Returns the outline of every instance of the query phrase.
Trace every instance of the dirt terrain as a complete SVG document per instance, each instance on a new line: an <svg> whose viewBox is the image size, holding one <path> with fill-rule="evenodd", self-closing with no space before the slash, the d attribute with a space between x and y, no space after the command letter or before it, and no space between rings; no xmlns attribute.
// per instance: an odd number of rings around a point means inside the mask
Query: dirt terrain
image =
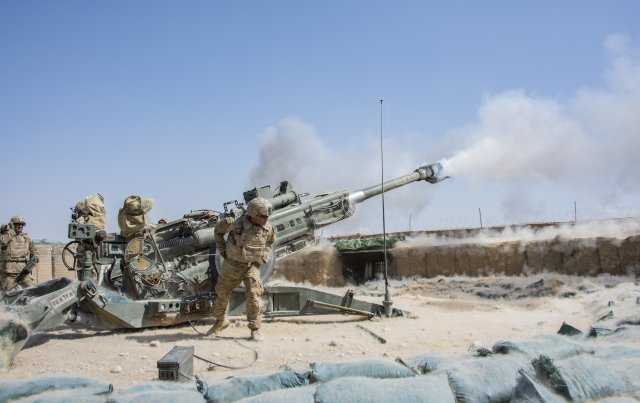
<svg viewBox="0 0 640 403"><path fill-rule="evenodd" d="M247 368L231 369L194 359L194 372L210 382L233 376L264 374L284 368L308 369L310 363L351 361L377 357L391 360L434 351L467 354L470 345L490 347L498 340L525 340L535 335L556 333L564 321L585 332L611 310L618 317L636 315L640 306L640 288L635 277L582 277L543 273L532 276L450 277L395 280L390 282L394 306L410 312L413 317L364 319L354 316L339 315L268 319L263 324L264 342L249 341L245 318L233 318L232 325L220 338L204 336L211 323L130 331L95 331L72 324L34 335L4 373L0 374L1 380L22 379L41 375L72 374L110 381L116 390L158 378L157 362L175 346L194 346L196 356L227 366ZM384 281L373 281L354 288L356 298L382 303L384 291ZM341 295L349 288L315 287ZM384 339L385 344L360 327L364 327Z"/></svg>

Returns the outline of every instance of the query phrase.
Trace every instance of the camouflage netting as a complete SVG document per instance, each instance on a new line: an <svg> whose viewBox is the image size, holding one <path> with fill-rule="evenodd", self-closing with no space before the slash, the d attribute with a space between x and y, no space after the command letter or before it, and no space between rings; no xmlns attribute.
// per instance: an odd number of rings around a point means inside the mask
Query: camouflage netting
<svg viewBox="0 0 640 403"><path fill-rule="evenodd" d="M367 250L379 250L384 248L385 241L383 237L373 237L369 238L362 238L343 240L337 241L334 246L340 252L360 251ZM391 248L398 242L406 240L404 236L391 236L386 239L387 248Z"/></svg>

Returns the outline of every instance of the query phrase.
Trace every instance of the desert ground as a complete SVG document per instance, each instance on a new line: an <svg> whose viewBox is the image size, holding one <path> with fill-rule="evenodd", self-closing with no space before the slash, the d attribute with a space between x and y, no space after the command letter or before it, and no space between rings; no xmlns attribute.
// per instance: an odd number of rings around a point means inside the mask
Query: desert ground
<svg viewBox="0 0 640 403"><path fill-rule="evenodd" d="M430 352L472 354L470 346L490 348L498 340L520 341L536 335L556 333L564 321L585 333L602 317L613 311L616 317L636 316L640 305L640 287L635 277L608 276L586 277L541 273L534 276L517 276L409 278L389 281L394 306L412 314L405 317L364 319L353 315L329 315L266 319L261 329L266 339L258 342L249 340L249 332L243 317L232 317L232 326L224 331L221 337L204 336L212 323L201 323L169 328L157 328L132 331L97 331L71 324L33 335L11 364L0 376L0 380L22 379L44 375L76 375L94 378L113 383L115 391L158 378L157 362L175 346L194 346L195 355L220 365L214 365L194 357L194 373L211 383L232 376L267 374L285 368L304 370L313 362L331 363L376 358L392 360ZM384 281L376 280L357 286L334 288L315 286L323 290L341 295L349 288L354 288L356 298L381 303L384 295ZM359 326L366 328L386 341L382 342Z"/></svg>

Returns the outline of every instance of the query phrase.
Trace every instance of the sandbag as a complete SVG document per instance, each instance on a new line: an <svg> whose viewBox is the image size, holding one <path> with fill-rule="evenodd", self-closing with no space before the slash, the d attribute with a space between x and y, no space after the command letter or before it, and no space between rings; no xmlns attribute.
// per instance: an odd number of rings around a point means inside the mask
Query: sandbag
<svg viewBox="0 0 640 403"><path fill-rule="evenodd" d="M561 335L539 335L525 341L514 342L510 341L498 341L493 345L492 350L494 353L505 354L518 351L527 354L530 358L534 358L542 354L546 355L553 359L560 359L570 357L579 354L589 352L587 348L571 338Z"/></svg>
<svg viewBox="0 0 640 403"><path fill-rule="evenodd" d="M516 384L518 370L529 367L529 358L524 354L513 353L508 355L492 355L484 357L463 357L450 368L446 370L450 384L457 402L462 403L469 402L478 403L501 402L508 401Z"/></svg>
<svg viewBox="0 0 640 403"><path fill-rule="evenodd" d="M426 374L436 370L446 368L451 365L459 359L459 356L454 356L435 353L426 353L421 355L412 356L402 360L404 364L419 374Z"/></svg>
<svg viewBox="0 0 640 403"><path fill-rule="evenodd" d="M386 379L377 379L362 377L343 377L319 385L315 397L315 402L320 403L347 402L352 403L386 403L390 402L415 403L455 403L455 398L449 384L445 373L408 378Z"/></svg>
<svg viewBox="0 0 640 403"><path fill-rule="evenodd" d="M197 386L193 383L185 382L181 382L163 381L157 380L155 381L138 383L122 391L123 394L135 394L147 392L176 391L197 391Z"/></svg>
<svg viewBox="0 0 640 403"><path fill-rule="evenodd" d="M0 402L24 398L40 394L44 392L76 389L82 390L85 395L89 388L92 390L91 394L107 394L113 392L113 385L107 382L93 379L75 376L41 376L22 380L12 380L0 381Z"/></svg>
<svg viewBox="0 0 640 403"><path fill-rule="evenodd" d="M131 394L126 393L115 398L109 399L109 403L146 403L150 402L157 403L180 403L187 402L191 403L206 402L204 396L198 392L193 390L150 390Z"/></svg>
<svg viewBox="0 0 640 403"><path fill-rule="evenodd" d="M608 361L631 359L640 359L640 346L617 344L607 344L603 343L600 345L594 345L593 348L594 349L593 356L598 359Z"/></svg>
<svg viewBox="0 0 640 403"><path fill-rule="evenodd" d="M589 333L589 339L596 342L600 340L604 342L614 343L627 342L636 342L640 337L640 326L621 326L619 327L612 327L611 329L607 329L595 327L591 327Z"/></svg>
<svg viewBox="0 0 640 403"><path fill-rule="evenodd" d="M100 403L111 402L111 394L96 394L95 388L87 387L89 388L77 388L73 389L48 391L27 397L23 398L19 398L10 402L14 403L58 403L62 402L67 403Z"/></svg>
<svg viewBox="0 0 640 403"><path fill-rule="evenodd" d="M610 365L606 362L586 355L575 356L556 363L547 356L542 355L531 362L535 371L536 379L548 386L557 393L569 400L589 400L598 399L615 395L622 395L631 391L625 376L620 374L616 369L616 361L612 361Z"/></svg>
<svg viewBox="0 0 640 403"><path fill-rule="evenodd" d="M205 396L207 402L233 402L248 397L258 395L265 392L307 385L309 384L309 372L282 371L267 375L259 376L235 377L231 377L216 383L210 384Z"/></svg>
<svg viewBox="0 0 640 403"><path fill-rule="evenodd" d="M89 196L77 203L73 210L76 215L75 222L81 224L91 224L95 225L97 230L106 230L107 221L106 216L106 208L104 202L104 197L100 194L97 194Z"/></svg>
<svg viewBox="0 0 640 403"><path fill-rule="evenodd" d="M353 362L333 363L311 363L311 378L312 382L326 382L333 379L343 377L352 377L387 378L397 378L412 377L416 375L408 368L400 364L381 359L370 359Z"/></svg>
<svg viewBox="0 0 640 403"><path fill-rule="evenodd" d="M316 386L311 385L307 386L302 386L267 392L262 393L258 395L239 400L236 403L280 403L284 402L299 403L313 403L315 402L314 398L316 390Z"/></svg>
<svg viewBox="0 0 640 403"><path fill-rule="evenodd" d="M515 403L563 403L567 401L560 396L554 393L544 385L542 385L524 371L520 370L516 381L516 385L511 396L510 402Z"/></svg>
<svg viewBox="0 0 640 403"><path fill-rule="evenodd" d="M147 198L137 195L131 195L125 199L123 206L119 211L118 216L118 223L121 233L124 238L130 238L143 235L143 230L150 224L150 220L148 213L152 208L154 203L153 199Z"/></svg>

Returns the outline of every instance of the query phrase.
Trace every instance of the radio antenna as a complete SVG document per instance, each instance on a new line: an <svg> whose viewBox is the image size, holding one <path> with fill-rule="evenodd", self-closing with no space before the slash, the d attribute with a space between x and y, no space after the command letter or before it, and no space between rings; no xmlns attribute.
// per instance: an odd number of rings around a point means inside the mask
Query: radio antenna
<svg viewBox="0 0 640 403"><path fill-rule="evenodd" d="M380 135L381 169L381 182L382 190L381 194L382 200L382 211L383 235L384 270L385 292L383 303L386 317L391 317L392 313L392 306L393 302L391 298L389 290L388 273L387 241L385 211L384 184L384 164L383 141L383 99L380 99Z"/></svg>

